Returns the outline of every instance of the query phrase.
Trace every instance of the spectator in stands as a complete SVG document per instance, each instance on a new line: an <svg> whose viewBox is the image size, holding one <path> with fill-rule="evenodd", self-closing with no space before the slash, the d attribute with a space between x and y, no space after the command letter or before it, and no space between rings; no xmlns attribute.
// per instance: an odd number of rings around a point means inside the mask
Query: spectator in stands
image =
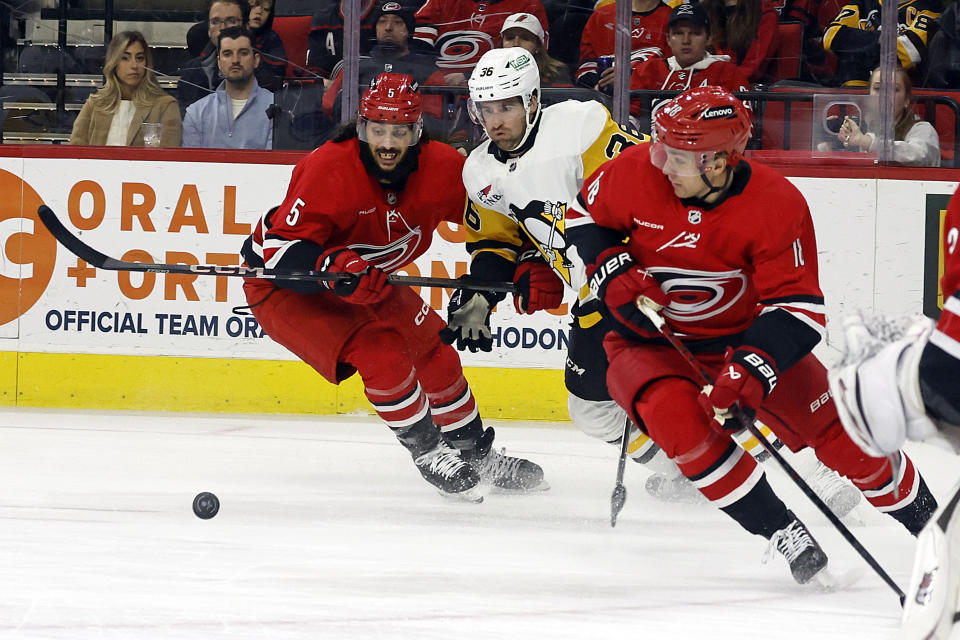
<svg viewBox="0 0 960 640"><path fill-rule="evenodd" d="M410 75L417 84L428 84L428 78L437 70L432 56L411 51L410 46L415 27L414 9L403 5L393 0L380 1L372 15L376 39L376 43L371 50L369 56L360 56L358 85L362 91L369 87L372 80L381 74L389 72ZM342 74L338 71L323 96L323 110L329 117L339 117ZM436 104L430 109L430 96L424 96L424 111L439 117L439 108Z"/></svg>
<svg viewBox="0 0 960 640"><path fill-rule="evenodd" d="M69 143L75 145L144 146L144 137L140 126L145 123L161 123L160 147L179 147L181 139L181 119L176 100L160 88L154 77L152 54L142 33L135 31L126 31L115 35L107 48L103 72L105 79L104 86L87 99L74 123Z"/></svg>
<svg viewBox="0 0 960 640"><path fill-rule="evenodd" d="M939 137L933 125L919 117L912 107L912 83L906 70L899 68L895 76L894 112L896 113L893 158L897 162L905 165L937 167L941 164ZM839 141L844 147L862 152L878 152L878 137L876 133L868 131L875 123L865 116L862 129L851 117L846 117L843 122L837 135ZM881 72L878 67L872 73L870 83L870 95L880 94Z"/></svg>
<svg viewBox="0 0 960 640"><path fill-rule="evenodd" d="M823 41L825 49L835 54L838 60L837 75L840 82L847 86L865 86L870 77L870 73L879 63L880 47L879 43L881 6L879 0L854 0L845 5L825 30ZM901 66L908 70L914 69L924 60L928 40L936 27L936 20L944 9L940 0L904 0L898 3L898 22L897 55Z"/></svg>
<svg viewBox="0 0 960 640"><path fill-rule="evenodd" d="M248 19L249 9L247 0L208 0L208 31L209 41L200 56L187 61L181 69L177 92L181 110L185 110L190 105L211 93L222 81L218 68L216 51L219 35L222 29L243 26Z"/></svg>
<svg viewBox="0 0 960 640"><path fill-rule="evenodd" d="M307 67L309 72L323 79L324 84L328 85L336 75L338 70L337 66L343 58L343 30L344 24L341 3L345 0L319 0L320 7L313 15L308 38ZM373 15L372 11L376 0L360 0L360 36L359 49L360 55L369 55L374 40Z"/></svg>
<svg viewBox="0 0 960 640"><path fill-rule="evenodd" d="M955 2L948 6L938 20L940 27L931 40L928 53L928 61L923 87L930 88L955 89L960 87L960 20L958 20L958 3Z"/></svg>
<svg viewBox="0 0 960 640"><path fill-rule="evenodd" d="M602 74L598 74L597 60L602 56L614 55L615 42L616 8L614 1L598 6L584 28L581 40L579 65L576 71L575 78L577 84L591 88L611 92L614 79L612 67L604 70ZM634 65L653 57L665 56L667 23L671 12L671 6L661 0L632 0L632 15L631 64ZM679 3L673 0L673 4Z"/></svg>
<svg viewBox="0 0 960 640"><path fill-rule="evenodd" d="M272 30L274 16L273 11L273 0L249 0L250 6L247 28L251 36L254 49L260 56L260 62L255 71L256 78L260 86L272 91L276 91L280 89L286 74L287 61L283 42L278 34Z"/></svg>
<svg viewBox="0 0 960 640"><path fill-rule="evenodd" d="M259 86L254 71L258 64L260 56L254 51L250 34L241 27L231 27L223 30L219 35L217 59L220 72L224 79L214 93L199 100L187 108L184 124L183 143L185 147L229 148L242 149L272 149L272 126L266 112L273 102L273 93Z"/></svg>
<svg viewBox="0 0 960 640"><path fill-rule="evenodd" d="M586 24L596 7L594 0L541 0L548 18L547 29L554 36L549 39L548 50L550 55L568 65L569 69L575 69L578 65L581 35Z"/></svg>
<svg viewBox="0 0 960 640"><path fill-rule="evenodd" d="M414 38L438 55L437 66L444 75L444 83L449 86L462 86L466 81L466 77L483 54L494 48L504 23L510 15L523 12L535 15L541 25L547 25L547 16L540 0L490 0L483 2L456 0L428 0L416 14L417 25ZM545 33L544 42L548 39Z"/></svg>
<svg viewBox="0 0 960 640"><path fill-rule="evenodd" d="M693 87L708 85L719 86L731 92L749 91L749 82L741 68L731 62L729 56L711 54L707 51L710 35L710 19L701 4L680 4L671 11L667 28L667 44L672 54L669 58L656 57L640 63L633 72L630 85L631 90L656 90L681 92ZM638 98L630 101L630 112L632 116L640 118L645 100ZM658 103L664 103L668 98L652 101L653 111Z"/></svg>
<svg viewBox="0 0 960 640"><path fill-rule="evenodd" d="M546 32L538 19L534 15L527 13L518 13L508 16L501 29L501 47L521 47L532 53L540 71L541 87L572 87L570 72L567 65L553 58L547 53L546 44Z"/></svg>
<svg viewBox="0 0 960 640"><path fill-rule="evenodd" d="M709 16L711 24L711 43L714 53L722 55L729 55L732 62L738 65L751 83L767 82L773 79L767 74L779 44L778 16L773 0L701 0Z"/></svg>
<svg viewBox="0 0 960 640"><path fill-rule="evenodd" d="M817 84L826 85L831 84L835 71L836 59L828 59L823 48L823 32L842 7L846 0L775 0L780 24L797 23L801 25L801 66L799 79ZM781 42L781 53L785 45Z"/></svg>

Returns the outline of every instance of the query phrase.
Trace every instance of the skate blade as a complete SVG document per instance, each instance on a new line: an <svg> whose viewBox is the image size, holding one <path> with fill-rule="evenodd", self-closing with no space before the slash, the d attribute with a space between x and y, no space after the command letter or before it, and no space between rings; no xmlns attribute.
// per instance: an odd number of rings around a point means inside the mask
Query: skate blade
<svg viewBox="0 0 960 640"><path fill-rule="evenodd" d="M831 592L840 591L848 588L858 581L864 573L862 569L851 569L839 572L834 572L826 567L813 576L809 583L815 590L826 592Z"/></svg>
<svg viewBox="0 0 960 640"><path fill-rule="evenodd" d="M498 487L494 485L490 485L489 491L494 494L505 495L524 495L534 493L540 493L550 490L550 484L544 480L534 487L523 489L514 489Z"/></svg>
<svg viewBox="0 0 960 640"><path fill-rule="evenodd" d="M438 493L445 498L454 502L461 502L479 504L483 502L485 493L481 486L476 486L461 492L446 492L438 489Z"/></svg>

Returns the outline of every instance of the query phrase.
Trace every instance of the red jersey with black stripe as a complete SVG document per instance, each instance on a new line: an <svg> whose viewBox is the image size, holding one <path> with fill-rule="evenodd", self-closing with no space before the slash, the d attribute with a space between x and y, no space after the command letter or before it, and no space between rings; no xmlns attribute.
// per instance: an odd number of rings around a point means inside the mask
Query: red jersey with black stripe
<svg viewBox="0 0 960 640"><path fill-rule="evenodd" d="M941 288L944 298L944 306L934 334L931 338L933 342L955 357L960 361L960 189L958 189L949 202L944 225L943 239L944 273L941 279Z"/></svg>
<svg viewBox="0 0 960 640"><path fill-rule="evenodd" d="M761 315L780 310L777 331L818 332L822 337L825 325L825 310L818 278L817 249L814 228L808 206L799 190L776 171L756 163L741 161L727 196L712 207L686 204L675 195L669 180L650 162L649 145L637 145L622 152L618 158L603 165L585 183L577 203L568 210L567 231L593 224L623 233L628 239L627 247L637 264L652 273L672 302L662 313L673 330L689 340L717 338L747 331ZM790 340L789 335L764 336L761 342Z"/></svg>
<svg viewBox="0 0 960 640"><path fill-rule="evenodd" d="M511 14L523 12L536 16L545 32L544 46L548 45L549 31L547 15L540 0L428 0L415 14L417 25L414 37L436 51L438 58L436 62L438 68L447 73L471 71L483 53L499 46L501 29L505 21Z"/></svg>
<svg viewBox="0 0 960 640"><path fill-rule="evenodd" d="M597 57L614 54L615 41L616 9L615 2L597 8L590 17L583 30L581 38L579 62L576 72L576 80L585 84L596 84L596 77L587 74L597 74ZM643 12L633 11L631 19L631 62L635 64L652 58L665 56L669 51L667 44L667 23L672 7L662 2L652 10Z"/></svg>
<svg viewBox="0 0 960 640"><path fill-rule="evenodd" d="M354 137L343 142L328 142L302 159L294 169L285 199L278 208L265 214L251 236L243 255L250 266L265 266L269 268L314 269L323 250L339 247L350 247L371 263L388 272L396 271L422 255L431 245L434 231L441 221L462 224L466 199L461 174L465 158L450 146L435 141L421 142L417 170L411 173L402 190L387 189L369 174L360 159L358 139Z"/></svg>

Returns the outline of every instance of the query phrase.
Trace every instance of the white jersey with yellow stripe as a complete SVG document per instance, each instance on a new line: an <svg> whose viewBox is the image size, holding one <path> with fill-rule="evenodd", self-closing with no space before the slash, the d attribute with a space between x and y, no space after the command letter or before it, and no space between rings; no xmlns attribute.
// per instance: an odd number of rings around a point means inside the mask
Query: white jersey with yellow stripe
<svg viewBox="0 0 960 640"><path fill-rule="evenodd" d="M523 243L532 243L567 286L579 290L585 281L584 265L574 252L569 253L565 235L565 218L568 205L575 200L584 182L600 165L641 140L618 125L600 102L566 101L543 108L532 146L519 157L508 157L488 140L472 151L463 168L463 179L470 201L465 218L468 248L472 260L484 252L492 252L515 263Z"/></svg>

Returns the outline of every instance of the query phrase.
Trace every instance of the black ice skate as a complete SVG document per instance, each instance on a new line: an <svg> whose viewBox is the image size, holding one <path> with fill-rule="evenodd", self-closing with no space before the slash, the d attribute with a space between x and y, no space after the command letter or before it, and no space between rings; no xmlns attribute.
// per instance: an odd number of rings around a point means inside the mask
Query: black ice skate
<svg viewBox="0 0 960 640"><path fill-rule="evenodd" d="M774 533L770 540L770 544L764 558L764 563L771 557L774 549L783 555L788 561L792 575L798 583L804 584L810 581L813 577L826 568L828 559L820 546L812 536L804 525L793 513L788 511L791 521L786 527Z"/></svg>
<svg viewBox="0 0 960 640"><path fill-rule="evenodd" d="M414 462L424 479L439 489L443 495L473 502L482 502L483 496L479 489L480 475L458 452L441 439L434 448L414 458Z"/></svg>
<svg viewBox="0 0 960 640"><path fill-rule="evenodd" d="M549 485L543 478L543 471L540 466L526 459L504 455L503 450L499 453L493 448L494 430L488 427L479 438L475 448L463 451L463 455L480 475L484 483L488 483L500 492L507 493L523 493L549 490Z"/></svg>

